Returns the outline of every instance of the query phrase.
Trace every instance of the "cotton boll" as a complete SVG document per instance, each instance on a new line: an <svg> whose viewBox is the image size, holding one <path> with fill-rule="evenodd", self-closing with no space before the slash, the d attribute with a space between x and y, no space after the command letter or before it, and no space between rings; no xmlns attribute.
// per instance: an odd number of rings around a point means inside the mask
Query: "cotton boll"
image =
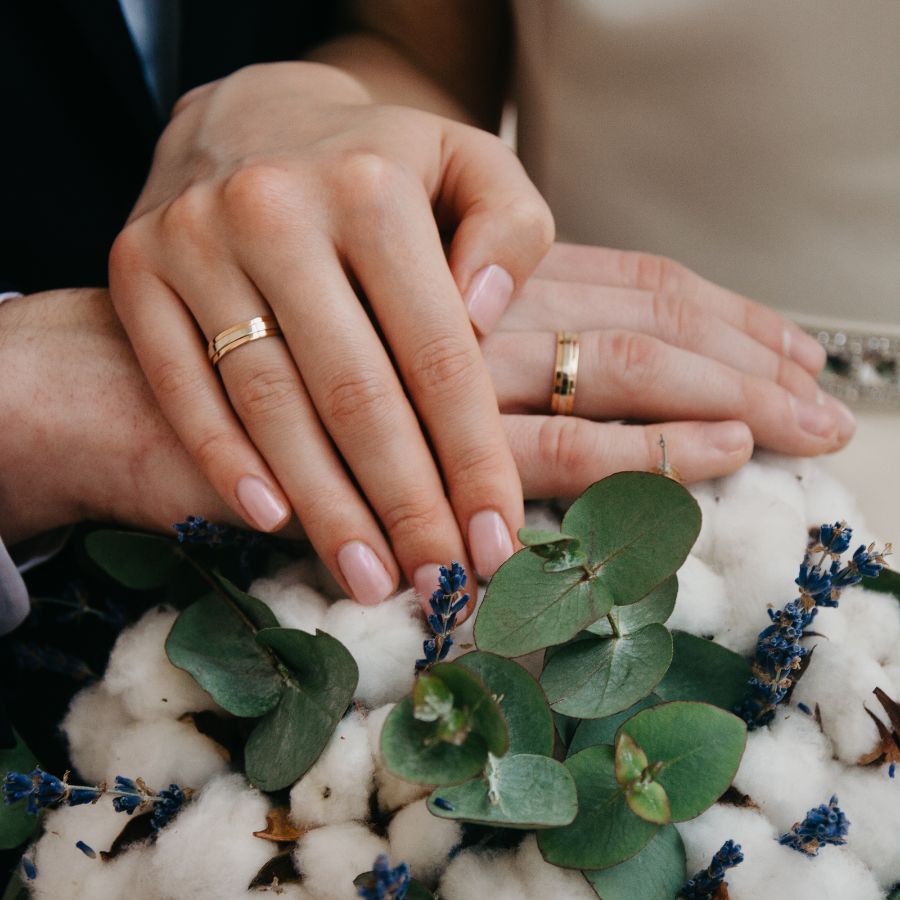
<svg viewBox="0 0 900 900"><path fill-rule="evenodd" d="M889 779L886 766L874 767L848 767L843 770L833 788L850 822L847 840L849 849L872 870L884 889L900 880L900 779Z"/></svg>
<svg viewBox="0 0 900 900"><path fill-rule="evenodd" d="M458 822L433 816L428 810L425 799L421 799L398 811L389 825L388 832L392 859L404 861L409 865L412 877L431 885L447 865L449 851L458 844L461 838L461 827Z"/></svg>
<svg viewBox="0 0 900 900"><path fill-rule="evenodd" d="M713 480L696 483L689 486L689 490L700 507L701 513L701 530L691 552L695 556L706 562L710 561L714 557L716 525L716 515L719 498L718 480Z"/></svg>
<svg viewBox="0 0 900 900"><path fill-rule="evenodd" d="M134 723L120 696L111 696L102 682L81 690L73 699L61 727L68 741L70 758L75 770L87 781L98 783L107 777L107 760L110 744L121 731Z"/></svg>
<svg viewBox="0 0 900 900"><path fill-rule="evenodd" d="M263 795L249 787L241 775L231 775L214 780L184 806L172 822L159 832L147 875L157 887L160 898L190 898L194 900L229 900L247 897L247 888L260 869L277 851L275 843L255 837L253 832L264 828L269 804Z"/></svg>
<svg viewBox="0 0 900 900"><path fill-rule="evenodd" d="M32 890L32 896L41 900L88 900L98 896L86 893L85 884L96 866L104 864L98 859L89 859L76 846L77 841L82 841L99 853L110 849L114 841L128 822L127 815L116 813L109 798L102 798L97 804L58 808L46 814L44 833L29 854L37 869L37 879L29 884ZM130 896L127 884L122 892L108 896Z"/></svg>
<svg viewBox="0 0 900 900"><path fill-rule="evenodd" d="M338 582L330 571L321 560L317 558L315 564L315 581L311 583L327 598L332 601L347 598L347 591Z"/></svg>
<svg viewBox="0 0 900 900"><path fill-rule="evenodd" d="M877 729L865 709L864 704L877 714L881 711L871 692L878 685L891 697L896 697L896 686L888 677L884 668L866 654L865 648L857 644L830 640L819 640L816 644L813 658L803 677L797 682L792 699L798 703L802 702L812 709L819 704L823 729L833 743L837 758L852 765L860 756L872 750L878 739ZM819 618L828 613L825 609Z"/></svg>
<svg viewBox="0 0 900 900"><path fill-rule="evenodd" d="M688 877L708 866L713 856L727 840L731 839L742 846L746 861L736 868L729 870L728 881L732 884L732 877L755 856L755 847L766 847L778 837L778 832L762 813L751 808L739 807L726 804L715 804L695 819L676 825L684 843ZM770 870L769 874L773 877L776 870Z"/></svg>
<svg viewBox="0 0 900 900"><path fill-rule="evenodd" d="M440 881L438 894L444 900L471 900L475 898L489 898L493 900L523 900L527 895L527 887L520 876L515 854L511 852L499 853L480 853L474 850L466 850L459 854L449 865Z"/></svg>
<svg viewBox="0 0 900 900"><path fill-rule="evenodd" d="M531 834L526 837L516 853L515 865L526 891L522 900L546 900L546 898L566 898L566 900L596 900L596 893L579 871L557 867L545 861L540 853L535 835Z"/></svg>
<svg viewBox="0 0 900 900"><path fill-rule="evenodd" d="M358 895L352 881L360 874L371 870L379 854L389 854L388 842L372 833L365 825L354 823L346 823L315 829L305 834L298 842L294 854L295 863L303 878L303 884L309 894L319 900L350 900ZM392 859L390 864L395 865L401 861Z"/></svg>
<svg viewBox="0 0 900 900"><path fill-rule="evenodd" d="M159 895L154 884L145 877L145 870L153 850L150 844L130 845L127 850L113 859L105 861L98 858L87 872L81 886L81 896L86 900L115 900L126 897L130 900L159 900Z"/></svg>
<svg viewBox="0 0 900 900"><path fill-rule="evenodd" d="M120 696L130 715L137 720L163 717L176 719L188 712L220 709L217 705L189 674L175 667L166 656L165 642L178 613L165 608L155 608L148 611L137 623L120 634L112 650L103 681L106 689L110 694Z"/></svg>
<svg viewBox="0 0 900 900"><path fill-rule="evenodd" d="M316 826L336 824L356 819L365 819L369 811L369 798L372 788L374 768L374 759L365 722L353 712L338 724L327 746L316 762L292 788L290 796L291 812L294 822L300 826Z"/></svg>
<svg viewBox="0 0 900 900"><path fill-rule="evenodd" d="M290 586L281 585L276 589L265 588L264 592L268 597L260 596L276 616L281 627L297 629L312 634L321 627L328 609L328 604L324 597L314 588L301 584L295 584ZM253 587L260 583L256 582Z"/></svg>
<svg viewBox="0 0 900 900"><path fill-rule="evenodd" d="M787 831L797 819L799 809L803 813L825 801L832 794L839 767L832 759L832 748L828 739L821 733L815 720L795 708L779 710L772 725L749 733L746 749L734 782L736 788L757 803L766 817L782 832Z"/></svg>
<svg viewBox="0 0 900 900"><path fill-rule="evenodd" d="M374 777L378 803L381 810L389 812L405 806L430 793L431 787L406 781L394 775L388 770L381 753L380 742L381 730L388 715L395 704L389 704L370 712L366 719L366 726L375 764Z"/></svg>
<svg viewBox="0 0 900 900"><path fill-rule="evenodd" d="M401 698L412 690L415 673L415 660L420 657L425 633L414 591L409 590L376 606L364 606L352 600L338 601L329 608L321 628L342 643L354 657L359 668L359 681L354 697L363 705L373 708Z"/></svg>
<svg viewBox="0 0 900 900"><path fill-rule="evenodd" d="M859 543L872 541L876 536L869 535L862 511L853 492L818 464L812 463L810 467L808 476L804 481L804 510L807 523L811 526L817 527L824 523L832 523L838 521L845 521L853 527L855 536L859 538Z"/></svg>
<svg viewBox="0 0 900 900"><path fill-rule="evenodd" d="M721 631L727 621L729 602L724 580L697 556L689 555L678 573L678 595L674 611L666 625L671 629L679 629L701 636L713 635Z"/></svg>
<svg viewBox="0 0 900 900"><path fill-rule="evenodd" d="M110 737L108 744L92 765L95 773L99 768L102 778L111 782L119 774L134 778L140 777L153 787L162 788L173 782L182 787L199 788L212 778L222 775L229 770L229 764L220 746L197 730L192 723L158 719L132 724L119 730Z"/></svg>
<svg viewBox="0 0 900 900"><path fill-rule="evenodd" d="M850 587L842 592L839 611L843 612L846 619L846 639L857 646L866 648L867 654L881 664L900 661L900 605L895 597L858 587ZM819 620L825 618L824 614L820 614L812 628L817 631Z"/></svg>

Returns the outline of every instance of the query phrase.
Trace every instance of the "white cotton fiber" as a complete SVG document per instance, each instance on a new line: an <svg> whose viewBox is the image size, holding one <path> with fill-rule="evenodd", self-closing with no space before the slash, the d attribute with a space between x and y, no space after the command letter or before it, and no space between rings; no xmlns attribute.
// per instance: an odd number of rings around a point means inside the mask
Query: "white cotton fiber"
<svg viewBox="0 0 900 900"><path fill-rule="evenodd" d="M728 615L729 602L724 580L698 557L692 554L688 556L678 573L678 595L675 608L672 615L666 624L668 628L684 630L699 636L708 636L716 634L724 628Z"/></svg>
<svg viewBox="0 0 900 900"><path fill-rule="evenodd" d="M796 684L792 699L797 703L804 703L813 711L818 703L821 711L822 729L831 740L838 758L851 765L861 756L872 750L878 739L877 729L865 710L864 705L883 718L880 706L872 694L874 688L879 685L891 697L896 697L896 686L890 679L886 671L857 644L819 638L816 642L813 658L804 675ZM816 622L827 614L829 610L823 610Z"/></svg>
<svg viewBox="0 0 900 900"><path fill-rule="evenodd" d="M328 744L316 762L292 788L290 798L292 819L299 826L320 826L367 818L369 811L369 797L373 787L374 760L366 725L357 713L351 713L338 724Z"/></svg>
<svg viewBox="0 0 900 900"><path fill-rule="evenodd" d="M312 633L321 626L329 605L322 594L303 580L313 576L309 561L303 561L289 565L272 576L258 579L251 584L248 593L266 603L273 612L282 627L293 628Z"/></svg>
<svg viewBox="0 0 900 900"><path fill-rule="evenodd" d="M111 696L102 682L81 690L73 699L61 726L68 740L70 759L74 768L81 777L91 783L97 783L107 778L107 760L111 743L120 732L135 723L127 711L121 696Z"/></svg>
<svg viewBox="0 0 900 900"><path fill-rule="evenodd" d="M110 849L114 841L128 822L127 815L116 813L109 798L103 798L97 804L58 808L47 813L44 822L44 833L28 854L36 866L38 877L31 885L34 897L44 900L92 900L98 895L87 893L86 881L96 867L104 864L99 858L91 859L83 854L75 845L81 840L98 853ZM129 885L125 882L121 893L108 896L131 896Z"/></svg>
<svg viewBox="0 0 900 900"><path fill-rule="evenodd" d="M382 811L389 812L405 806L430 793L431 787L406 781L392 774L387 768L381 753L380 744L380 736L383 725L394 704L388 704L369 713L366 719L366 726L375 764L374 778L378 804Z"/></svg>
<svg viewBox="0 0 900 900"><path fill-rule="evenodd" d="M130 724L116 731L94 764L102 773L102 778L111 782L118 774L133 778L140 777L153 787L162 788L173 782L182 787L200 788L212 778L229 772L229 763L221 747L211 739L198 731L190 721L182 722L165 719L157 719Z"/></svg>
<svg viewBox="0 0 900 900"><path fill-rule="evenodd" d="M566 900L596 900L596 893L579 871L557 867L545 861L540 853L535 835L530 833L524 840L516 853L515 864L521 881L525 889L523 900L546 900L546 898L566 898Z"/></svg>
<svg viewBox="0 0 900 900"><path fill-rule="evenodd" d="M126 708L136 720L162 717L176 719L188 712L220 709L217 705L190 675L170 663L165 652L165 641L178 613L162 607L149 610L136 624L120 633L112 650L103 681L105 688L110 694L120 696Z"/></svg>
<svg viewBox="0 0 900 900"><path fill-rule="evenodd" d="M833 523L837 521L845 521L853 528L855 537L859 539L859 543L867 543L875 539L876 535L870 535L863 515L855 495L851 489L840 482L819 465L812 463L803 484L804 490L804 515L807 522L811 527L817 527L824 523Z"/></svg>
<svg viewBox="0 0 900 900"><path fill-rule="evenodd" d="M392 859L406 861L414 878L431 885L447 865L449 851L458 844L461 838L461 827L458 822L433 816L428 810L424 798L399 810L391 821L388 831Z"/></svg>
<svg viewBox="0 0 900 900"><path fill-rule="evenodd" d="M389 854L389 848L386 840L377 836L364 825L355 822L322 827L308 832L299 839L293 856L297 867L302 874L304 886L308 893L317 900L351 900L357 896L353 881L358 875L371 870L378 854ZM395 865L401 861L391 859L391 864Z"/></svg>
<svg viewBox="0 0 900 900"><path fill-rule="evenodd" d="M329 609L320 628L341 642L353 656L359 668L359 682L354 696L357 701L371 709L402 698L412 690L415 673L415 662L421 655L425 631L414 591L409 590L374 606L364 606L352 600L342 600L334 603Z"/></svg>
<svg viewBox="0 0 900 900"><path fill-rule="evenodd" d="M153 851L148 842L137 845L132 845L112 860L104 861L98 858L87 872L82 885L81 897L85 900L119 900L123 898L130 900L161 900L155 886L146 877L147 864Z"/></svg>
<svg viewBox="0 0 900 900"><path fill-rule="evenodd" d="M160 898L190 898L194 900L231 900L245 897L250 883L260 869L278 850L273 842L254 837L253 832L265 828L269 803L263 795L249 786L241 775L229 775L212 781L182 809L173 821L161 830L145 874L157 887Z"/></svg>
<svg viewBox="0 0 900 900"><path fill-rule="evenodd" d="M873 767L846 767L835 782L834 790L849 821L848 846L873 872L883 888L887 888L900 881L900 783L900 779L889 779L887 765Z"/></svg>
<svg viewBox="0 0 900 900"><path fill-rule="evenodd" d="M736 788L757 803L765 816L782 832L786 831L808 810L827 800L833 792L839 766L832 759L832 748L828 739L822 734L813 718L805 715L794 707L780 709L772 725L749 732L746 750L734 782Z"/></svg>
<svg viewBox="0 0 900 900"><path fill-rule="evenodd" d="M715 553L716 514L719 501L719 484L717 480L696 483L689 486L689 490L700 507L701 513L701 530L690 553L708 563Z"/></svg>
<svg viewBox="0 0 900 900"><path fill-rule="evenodd" d="M841 596L840 606L836 612L843 613L845 640L859 648L881 665L900 662L900 604L894 596L864 589L860 586L844 589ZM811 628L818 631L820 621L824 620L827 614L822 611Z"/></svg>
<svg viewBox="0 0 900 900"><path fill-rule="evenodd" d="M438 894L444 900L473 900L478 897L487 900L525 900L527 887L521 879L514 852L488 853L465 849L449 865L440 881Z"/></svg>

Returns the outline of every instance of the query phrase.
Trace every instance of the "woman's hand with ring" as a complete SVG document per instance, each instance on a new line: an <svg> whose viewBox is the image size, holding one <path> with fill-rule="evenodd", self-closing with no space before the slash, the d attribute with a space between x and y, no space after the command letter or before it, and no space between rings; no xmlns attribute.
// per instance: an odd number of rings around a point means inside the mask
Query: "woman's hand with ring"
<svg viewBox="0 0 900 900"><path fill-rule="evenodd" d="M468 557L487 576L509 555L522 515L521 489L490 382L469 318L483 334L491 329L514 290L524 282L552 242L552 218L511 151L486 132L417 110L372 103L358 81L335 69L313 62L253 66L185 95L158 145L148 182L110 257L111 296L163 412L217 492L242 519L266 532L282 527L293 509L323 561L359 601L376 602L394 590L401 573L430 594L439 562ZM206 356L206 343L230 327L273 315L284 336L254 341L221 353L216 374ZM441 243L441 228L453 231L448 261Z"/></svg>

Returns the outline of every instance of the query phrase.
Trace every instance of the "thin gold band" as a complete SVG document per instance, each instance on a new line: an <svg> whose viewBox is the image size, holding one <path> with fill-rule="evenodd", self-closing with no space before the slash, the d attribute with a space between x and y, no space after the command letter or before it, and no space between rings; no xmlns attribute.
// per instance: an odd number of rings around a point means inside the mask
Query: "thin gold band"
<svg viewBox="0 0 900 900"><path fill-rule="evenodd" d="M557 332L556 357L551 404L552 413L560 415L572 415L574 406L579 355L578 335L574 333L562 331Z"/></svg>
<svg viewBox="0 0 900 900"><path fill-rule="evenodd" d="M255 317L245 322L239 323L226 329L219 333L208 343L208 356L213 366L217 365L225 354L245 344L265 337L281 335L282 332L274 316L267 315Z"/></svg>

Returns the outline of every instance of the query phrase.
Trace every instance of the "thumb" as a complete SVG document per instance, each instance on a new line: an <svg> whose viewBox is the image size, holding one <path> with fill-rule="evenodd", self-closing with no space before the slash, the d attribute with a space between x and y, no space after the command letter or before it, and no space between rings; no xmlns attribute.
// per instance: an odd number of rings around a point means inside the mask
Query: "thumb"
<svg viewBox="0 0 900 900"><path fill-rule="evenodd" d="M447 152L436 212L439 220L455 225L449 251L449 265L475 328L482 336L493 330L509 303L553 244L555 227L549 207L529 179L516 155L494 135L461 124L449 131L446 146Z"/></svg>

